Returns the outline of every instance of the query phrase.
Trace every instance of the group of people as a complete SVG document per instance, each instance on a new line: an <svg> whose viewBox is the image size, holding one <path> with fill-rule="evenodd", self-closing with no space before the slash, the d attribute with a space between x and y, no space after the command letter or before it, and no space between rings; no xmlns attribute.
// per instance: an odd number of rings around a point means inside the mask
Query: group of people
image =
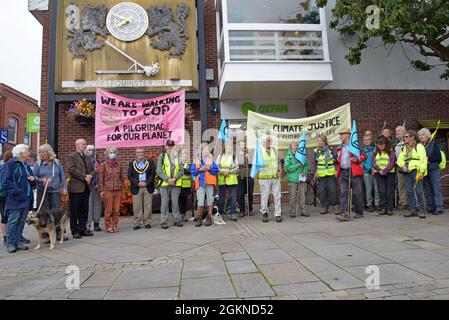
<svg viewBox="0 0 449 320"><path fill-rule="evenodd" d="M336 178L339 178L341 210L335 209L338 221L349 221L348 207L354 205L355 218L363 218L364 206L371 212L378 211L380 215L393 215L396 197L396 189L398 196L398 209L403 210L410 209L404 216L409 217L418 216L424 219L428 212L437 215L444 213L440 179L440 169L445 168L445 155L438 145L432 140L430 131L426 128L417 131L409 130L402 126L397 126L394 138L391 130L387 128L383 130L382 135L375 138L371 130L365 131L359 158L349 152L350 134L350 129L340 132L341 145L333 153L324 136L319 138L319 148L315 149L316 169L320 202L324 209L322 213L329 213L329 207L338 207L337 188Z"/></svg>
<svg viewBox="0 0 449 320"><path fill-rule="evenodd" d="M380 215L393 215L396 185L398 192L398 209L410 209L404 216L425 218L427 213L442 214L444 210L440 182L440 170L443 166L445 155L432 139L430 131L424 128L417 132L397 126L394 138L390 129L384 129L382 135L375 138L373 132L368 129L364 134L359 158L350 152L350 128L339 132L341 144L335 148L329 146L326 136L318 136L319 147L314 150L311 163L303 163L295 157L299 145L296 141L292 141L283 160L279 159L279 153L272 145L272 138L268 135L262 141L262 154L264 165L257 174L260 187L262 222L269 222L269 196L273 196L275 222L282 222L281 189L281 177L285 175L288 182L290 218L294 218L298 215L309 217L305 205L306 184L312 170L317 181L319 200L325 214L333 211L339 221L350 221L350 211L355 211L354 218L363 218L364 206L371 212L378 211ZM121 198L124 187L125 175L122 164L117 160L118 150L114 147L105 148L105 160L101 160L93 145L88 145L84 139L77 139L75 146L76 150L68 155L66 163L69 179L65 177L64 168L50 145L44 144L38 148L38 159L32 168L29 164L30 152L28 145L17 145L10 151L5 152L0 167L0 194L1 228L8 253L28 249L26 245L29 241L22 236L27 215L33 208L33 190L37 189L37 203L42 210L62 207L61 197L68 196L70 204L70 229L74 239L93 235L92 228L96 232L102 231L100 225L101 213L104 212L104 223L107 233L118 233ZM187 200L194 188L198 208L193 218L197 227L212 225L212 215L216 191L218 194L218 212L222 214L229 212L231 220L237 221L237 207L240 217L253 214L254 179L251 175L252 164L244 141L239 141L236 153L232 143L225 144L225 152L214 158L207 144L202 144L190 164L187 151L175 145L174 141L168 140L156 164L146 156L144 148L136 148L135 159L128 164L127 176L131 184L134 220L134 230L151 228L153 194L157 186L161 197L161 229L169 229L168 217L170 206L173 214L173 226L182 227L187 220Z"/></svg>

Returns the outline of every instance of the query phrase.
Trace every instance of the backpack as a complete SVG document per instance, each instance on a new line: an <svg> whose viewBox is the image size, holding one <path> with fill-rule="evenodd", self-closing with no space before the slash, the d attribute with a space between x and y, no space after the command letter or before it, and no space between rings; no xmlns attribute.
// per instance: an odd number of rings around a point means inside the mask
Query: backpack
<svg viewBox="0 0 449 320"><path fill-rule="evenodd" d="M6 164L2 161L0 164L0 197L5 198L6 198L7 194L7 192L3 189L3 185L1 183L1 179L2 181L3 174L5 170Z"/></svg>
<svg viewBox="0 0 449 320"><path fill-rule="evenodd" d="M442 158L441 162L439 164L439 168L440 170L444 170L446 167L446 162L447 164L446 158L446 154L441 150L440 149L441 154L441 158Z"/></svg>

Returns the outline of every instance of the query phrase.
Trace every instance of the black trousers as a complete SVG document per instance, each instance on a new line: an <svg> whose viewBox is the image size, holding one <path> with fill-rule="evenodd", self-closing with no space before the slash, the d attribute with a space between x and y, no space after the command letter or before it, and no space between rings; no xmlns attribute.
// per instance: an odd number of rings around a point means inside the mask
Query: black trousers
<svg viewBox="0 0 449 320"><path fill-rule="evenodd" d="M396 173L388 173L387 175L383 176L376 172L375 177L379 193L380 201L380 206L384 209L393 210L394 202L395 181L396 177Z"/></svg>
<svg viewBox="0 0 449 320"><path fill-rule="evenodd" d="M70 226L72 235L76 233L82 233L86 231L86 227L88 218L89 202L89 197L90 191L86 186L84 193L69 193L70 205Z"/></svg>
<svg viewBox="0 0 449 320"><path fill-rule="evenodd" d="M182 188L181 191L179 199L179 202L180 214L185 215L186 215L187 211L187 200L189 196L191 193L191 188Z"/></svg>
<svg viewBox="0 0 449 320"><path fill-rule="evenodd" d="M248 205L249 211L253 211L253 198L254 184L254 180L252 177L248 177L248 188L247 185L247 179L245 178L238 177L238 186L239 184L238 193L238 201L240 212L245 212L245 195L248 191L248 197L249 203Z"/></svg>

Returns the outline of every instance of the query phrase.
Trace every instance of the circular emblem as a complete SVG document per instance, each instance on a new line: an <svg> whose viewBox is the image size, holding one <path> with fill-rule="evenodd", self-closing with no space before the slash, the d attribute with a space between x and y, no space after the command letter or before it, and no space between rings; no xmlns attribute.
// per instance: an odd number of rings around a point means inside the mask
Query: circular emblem
<svg viewBox="0 0 449 320"><path fill-rule="evenodd" d="M101 120L105 125L110 126L115 126L119 124L121 122L122 118L120 111L113 109L109 108L105 108L101 111L100 116Z"/></svg>
<svg viewBox="0 0 449 320"><path fill-rule="evenodd" d="M144 35L147 30L149 25L149 21L147 13L144 8L137 4L130 2L123 2L114 6L109 12L106 20L107 28L111 35L119 40L128 42L137 40Z"/></svg>
<svg viewBox="0 0 449 320"><path fill-rule="evenodd" d="M250 111L257 112L257 108L255 104L254 103L250 101L247 101L242 104L242 112L245 117L249 116L248 115L248 111Z"/></svg>

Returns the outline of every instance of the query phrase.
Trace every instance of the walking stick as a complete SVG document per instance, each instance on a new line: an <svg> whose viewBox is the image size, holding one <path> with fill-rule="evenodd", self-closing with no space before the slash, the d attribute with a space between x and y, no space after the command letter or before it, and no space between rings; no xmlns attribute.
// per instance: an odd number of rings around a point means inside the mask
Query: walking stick
<svg viewBox="0 0 449 320"><path fill-rule="evenodd" d="M349 183L348 190L349 194L348 199L348 220L349 220L351 216L352 204L352 190L351 181L352 171L350 166L349 173Z"/></svg>

